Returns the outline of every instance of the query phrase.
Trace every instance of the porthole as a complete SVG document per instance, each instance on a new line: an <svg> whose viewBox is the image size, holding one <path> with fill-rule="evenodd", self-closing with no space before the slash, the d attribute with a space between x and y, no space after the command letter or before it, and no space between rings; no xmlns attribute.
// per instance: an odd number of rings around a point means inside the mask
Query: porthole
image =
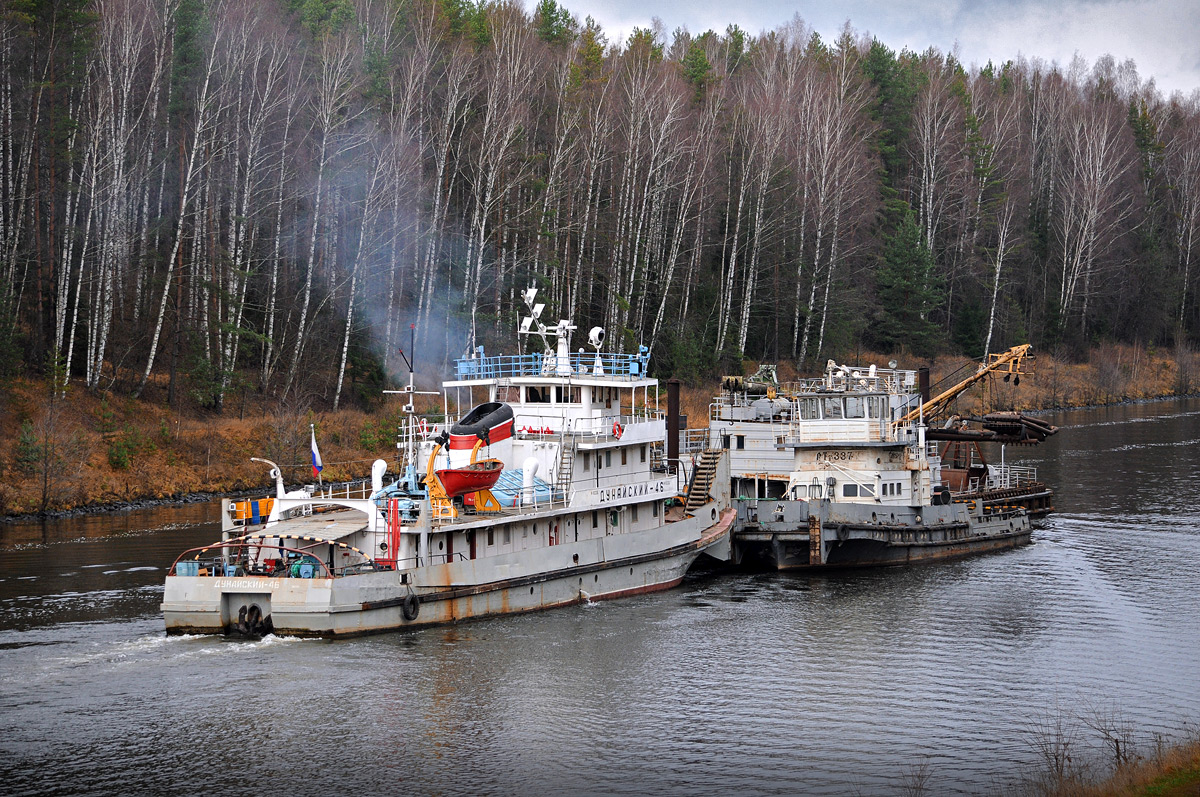
<svg viewBox="0 0 1200 797"><path fill-rule="evenodd" d="M531 586L530 590L530 594L533 595L534 593L534 587Z"/></svg>
<svg viewBox="0 0 1200 797"><path fill-rule="evenodd" d="M598 574L594 575L594 582L597 583L598 583Z"/></svg>
<svg viewBox="0 0 1200 797"><path fill-rule="evenodd" d="M578 564L579 558L578 554L576 553L577 554L573 554L572 559L573 559L573 563Z"/></svg>
<svg viewBox="0 0 1200 797"><path fill-rule="evenodd" d="M443 541L439 541L438 546L439 544L439 550L442 550L444 547L444 543Z"/></svg>
<svg viewBox="0 0 1200 797"><path fill-rule="evenodd" d="M631 567L630 570L630 575L633 575L634 571L634 568Z"/></svg>

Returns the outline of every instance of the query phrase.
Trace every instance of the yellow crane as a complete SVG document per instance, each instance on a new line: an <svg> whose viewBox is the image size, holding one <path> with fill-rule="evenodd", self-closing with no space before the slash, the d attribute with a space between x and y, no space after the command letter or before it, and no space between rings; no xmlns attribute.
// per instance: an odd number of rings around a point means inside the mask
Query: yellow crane
<svg viewBox="0 0 1200 797"><path fill-rule="evenodd" d="M1011 376L1016 378L1015 384L1019 384L1020 376L1026 373L1022 368L1026 359L1032 359L1031 344L1021 344L1001 353L989 355L987 363L981 363L976 373L935 396L909 412L900 419L898 423L908 423L923 417L927 421L941 414L953 400L971 386L990 374L1004 374L1006 382Z"/></svg>

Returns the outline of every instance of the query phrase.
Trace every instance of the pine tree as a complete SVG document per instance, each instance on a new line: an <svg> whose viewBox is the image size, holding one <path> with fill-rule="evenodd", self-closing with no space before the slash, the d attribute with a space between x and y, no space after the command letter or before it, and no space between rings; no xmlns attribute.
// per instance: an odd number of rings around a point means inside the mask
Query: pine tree
<svg viewBox="0 0 1200 797"><path fill-rule="evenodd" d="M906 208L896 232L887 238L881 262L875 276L878 305L875 322L867 331L875 344L885 351L906 349L925 357L933 356L941 340L941 329L930 320L930 315L941 303L940 281L933 272L933 256L922 239L921 231L911 210Z"/></svg>

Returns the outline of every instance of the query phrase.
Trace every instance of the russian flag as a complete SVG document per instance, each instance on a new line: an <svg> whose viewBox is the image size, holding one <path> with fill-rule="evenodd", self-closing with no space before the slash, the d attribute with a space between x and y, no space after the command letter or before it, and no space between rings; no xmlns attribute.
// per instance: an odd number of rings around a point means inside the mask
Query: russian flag
<svg viewBox="0 0 1200 797"><path fill-rule="evenodd" d="M311 446L312 466L314 478L318 477L323 468L323 464L319 450L315 438L315 427L310 424L311 440Z"/></svg>

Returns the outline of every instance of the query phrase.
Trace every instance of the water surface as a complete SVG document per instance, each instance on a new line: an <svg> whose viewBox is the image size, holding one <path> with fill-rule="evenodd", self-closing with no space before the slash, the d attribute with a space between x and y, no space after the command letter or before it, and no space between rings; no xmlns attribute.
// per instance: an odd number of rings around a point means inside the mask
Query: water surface
<svg viewBox="0 0 1200 797"><path fill-rule="evenodd" d="M1035 531L1034 544L1015 551L917 567L818 574L693 573L677 590L619 601L339 642L269 638L253 643L206 637L165 638L159 606L165 572L180 550L219 538L215 505L171 508L61 522L0 526L0 771L7 793L204 792L250 795L281 787L290 793L587 794L897 794L920 771L930 793L994 793L1011 790L1038 765L1037 741L1054 718L1113 718L1136 730L1138 742L1194 731L1200 712L1200 533L1200 400L1061 413L1053 421L1068 428L1038 449L1008 449L1007 458L1035 464L1057 491L1057 512Z"/></svg>

